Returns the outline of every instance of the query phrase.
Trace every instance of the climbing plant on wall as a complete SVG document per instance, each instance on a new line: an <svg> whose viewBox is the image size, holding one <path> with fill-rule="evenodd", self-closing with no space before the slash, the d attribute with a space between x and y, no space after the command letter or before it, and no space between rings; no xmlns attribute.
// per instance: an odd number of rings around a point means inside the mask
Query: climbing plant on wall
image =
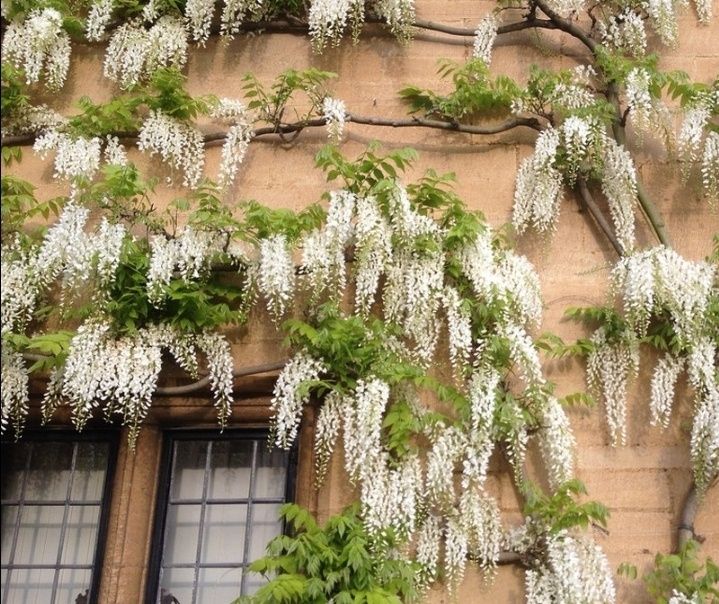
<svg viewBox="0 0 719 604"><path fill-rule="evenodd" d="M3 3L2 121L4 162L10 169L2 178L2 427L20 437L28 414L30 376L47 377L41 412L47 421L60 406L68 406L78 430L97 413L126 425L131 446L151 406L167 354L195 380L205 373L221 427L230 418L235 368L225 328L261 315L285 335L290 357L280 371L272 401L272 442L286 449L296 440L305 406L318 405L315 448L319 482L338 446L359 501L356 509L320 528L294 506L284 510L299 535L277 539L254 569L275 576L256 598L260 602L388 601L415 596L439 579L456 588L470 558L489 573L500 563L524 565L528 602L614 602L615 592L609 563L587 528L606 523L607 509L583 498L584 486L574 477L574 439L564 407L592 401L585 392L558 399L542 370L540 354L586 356L589 390L602 399L613 444L625 442L628 382L637 374L641 345L661 351L648 389L652 423L662 429L670 423L678 376L685 371L694 396L690 450L699 501L719 473L719 246L702 262L686 260L674 250L664 221L639 177L625 129L662 141L713 205L719 196L719 81L693 82L681 71L664 71L649 49L677 43L677 1L600 2L556 1L502 2L471 31L417 20L411 0L286 2L122 2L72 3L33 0ZM182 71L193 48L215 35L284 31L308 34L316 52L380 23L405 44L419 28L473 40L473 58L463 64L442 61L439 74L451 83L440 92L409 84L398 92L411 115L401 118L358 115L330 91L334 74L316 69L284 71L269 85L245 75L242 99L190 95ZM357 158L345 158L339 147L351 123L380 127L433 129L479 136L522 129L534 134L535 148L516 174L512 224L494 229L452 191L453 175L430 171L413 183L403 177L417 156L410 148L385 152L372 145ZM552 234L569 190L617 252L609 305L567 312L595 328L591 337L569 344L550 334L537 335L542 313L539 278L529 261L512 250L512 240L529 230ZM331 143L315 157L330 186L321 200L297 212L229 198L227 193L255 139L279 136L286 142L312 128L326 128ZM531 68L522 83L491 71L492 49L499 36L524 29L556 30L580 43L586 54L575 69ZM39 90L63 88L75 44L103 43L104 73L117 93L109 103L82 98L71 116L33 99ZM485 483L491 456L505 457L526 515L523 525L506 527ZM23 153L27 146L54 166L54 178L67 184L66 196L38 200L34 185L21 178ZM670 603L700 602L706 591L697 580L661 586ZM541 481L525 469L526 449L536 445L546 468ZM222 143L219 172L210 176L204 168L206 144ZM179 193L167 207L156 204L157 177L164 177ZM646 221L658 245L642 249L635 235L637 218ZM165 167L130 162L127 144L161 160ZM309 540L327 565L314 567L299 546ZM357 573L346 580L329 579L340 563ZM700 22L711 19L711 2L695 3Z"/></svg>

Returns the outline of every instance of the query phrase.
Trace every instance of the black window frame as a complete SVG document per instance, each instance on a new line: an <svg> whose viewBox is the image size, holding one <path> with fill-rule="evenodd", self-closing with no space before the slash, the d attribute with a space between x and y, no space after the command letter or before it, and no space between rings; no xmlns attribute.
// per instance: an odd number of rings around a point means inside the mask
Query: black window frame
<svg viewBox="0 0 719 604"><path fill-rule="evenodd" d="M170 502L170 491L172 472L174 443L178 441L210 441L249 440L253 441L269 439L269 428L255 428L236 426L222 430L185 427L162 430L162 450L158 475L158 488L155 500L155 506L152 537L145 593L145 601L149 604L157 603L159 593L167 515ZM284 503L294 502L297 476L298 454L298 446L296 441L288 452ZM246 530L246 543L250 533L251 517ZM281 534L286 534L287 527L283 522ZM242 586L246 580L246 573L243 571ZM224 568L229 565L219 563L216 565ZM213 567L212 563L208 565L203 564L202 567ZM207 466L204 473L207 481ZM245 568L242 563L238 568ZM253 501L250 494L249 502ZM196 559L195 566L199 566Z"/></svg>
<svg viewBox="0 0 719 604"><path fill-rule="evenodd" d="M100 511L95 548L92 564L87 604L98 604L100 587L106 550L115 473L117 466L120 433L115 429L96 429L80 432L70 429L54 429L36 430L26 430L18 440L4 435L0 441L2 448L15 445L24 441L36 443L65 442L67 443L96 442L108 444L108 458L104 484L100 501ZM87 565L65 564L37 564L1 564L1 569L7 571L4 588L8 586L12 571L25 569L54 570L53 589L53 599L55 598L59 572L65 569L85 570ZM0 499L2 505L17 505L18 509L13 546L16 542L21 510L26 503L23 495L17 501ZM66 529L67 509L71 500L68 495L61 504L60 500L46 502L42 505L63 505L66 509L61 530L61 544ZM9 590L5 589L2 594L1 603L6 604ZM71 470L74 474L75 453L77 449L73 447L73 458ZM25 472L27 472L32 454L26 463Z"/></svg>

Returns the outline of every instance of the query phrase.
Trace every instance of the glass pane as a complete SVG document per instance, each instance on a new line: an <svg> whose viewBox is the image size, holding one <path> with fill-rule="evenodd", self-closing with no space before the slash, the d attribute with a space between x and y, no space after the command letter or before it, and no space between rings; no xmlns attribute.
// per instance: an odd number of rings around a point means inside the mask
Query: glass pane
<svg viewBox="0 0 719 604"><path fill-rule="evenodd" d="M284 498L286 489L287 453L277 448L270 448L266 442L258 443L258 452L254 494L253 498Z"/></svg>
<svg viewBox="0 0 719 604"><path fill-rule="evenodd" d="M232 505L228 504L218 504L214 505L208 504L206 508L204 535L201 557L201 563L241 563L243 559L247 506L243 504Z"/></svg>
<svg viewBox="0 0 719 604"><path fill-rule="evenodd" d="M73 501L99 501L102 497L105 474L108 465L109 449L109 443L91 442L79 442L71 495Z"/></svg>
<svg viewBox="0 0 719 604"><path fill-rule="evenodd" d="M194 581L194 568L171 568L162 570L160 581L160 588L157 600L158 604L164 604L168 602L174 603L171 597L172 596L181 604L191 604Z"/></svg>
<svg viewBox="0 0 719 604"><path fill-rule="evenodd" d="M201 505L171 505L168 510L166 524L166 531L164 545L163 564L194 563L196 559L197 542L199 531Z"/></svg>
<svg viewBox="0 0 719 604"><path fill-rule="evenodd" d="M282 524L279 517L280 504L253 504L252 509L251 532L250 541L249 562L256 560L264 555L266 546L270 540L281 533L282 529Z"/></svg>
<svg viewBox="0 0 719 604"><path fill-rule="evenodd" d="M173 469L171 483L171 499L200 499L202 495L204 477L206 464L207 442L191 441L177 441L175 445Z"/></svg>
<svg viewBox="0 0 719 604"><path fill-rule="evenodd" d="M14 562L16 564L56 564L60 541L60 536L64 510L64 506L25 506L20 513L20 524Z"/></svg>
<svg viewBox="0 0 719 604"><path fill-rule="evenodd" d="M247 576L253 576L253 579L246 582L244 592L243 590L243 595L251 595L253 594L264 585L268 582L264 579L258 575L251 574Z"/></svg>
<svg viewBox="0 0 719 604"><path fill-rule="evenodd" d="M100 514L100 506L71 506L68 515L62 557L62 564L83 565L93 565L97 532Z"/></svg>
<svg viewBox="0 0 719 604"><path fill-rule="evenodd" d="M17 506L2 506L1 517L0 542L1 542L1 564L8 564L10 561L10 554L12 546L12 542L14 537L14 530L17 519Z"/></svg>
<svg viewBox="0 0 719 604"><path fill-rule="evenodd" d="M16 500L20 498L22 477L26 466L27 456L29 454L32 444L25 442L2 446L2 470L0 475L1 483L1 496L3 500Z"/></svg>
<svg viewBox="0 0 719 604"><path fill-rule="evenodd" d="M64 569L59 572L58 588L56 594L55 604L86 604L89 600L89 592L91 581L91 569Z"/></svg>
<svg viewBox="0 0 719 604"><path fill-rule="evenodd" d="M3 582L3 596L8 598L2 600L8 604L48 604L51 600L51 596L55 570L34 570L16 569L9 573L9 582Z"/></svg>
<svg viewBox="0 0 719 604"><path fill-rule="evenodd" d="M25 495L25 500L65 500L67 496L67 490L72 460L73 442L46 442L36 443L31 460L27 481Z"/></svg>
<svg viewBox="0 0 719 604"><path fill-rule="evenodd" d="M230 604L240 595L242 572L242 568L205 568L199 570L197 597L196 604Z"/></svg>
<svg viewBox="0 0 719 604"><path fill-rule="evenodd" d="M208 498L246 499L249 494L250 468L252 461L252 454L253 442L249 440L233 440L229 441L219 441L213 442Z"/></svg>

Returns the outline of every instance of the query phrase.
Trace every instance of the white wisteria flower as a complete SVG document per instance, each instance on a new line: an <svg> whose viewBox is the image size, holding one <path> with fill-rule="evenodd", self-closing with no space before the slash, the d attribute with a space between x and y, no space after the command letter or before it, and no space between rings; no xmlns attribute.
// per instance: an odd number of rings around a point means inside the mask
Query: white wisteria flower
<svg viewBox="0 0 719 604"><path fill-rule="evenodd" d="M603 142L602 190L607 199L617 239L625 253L631 252L635 246L635 221L634 210L637 200L637 179L635 166L630 153L611 138L606 136Z"/></svg>
<svg viewBox="0 0 719 604"><path fill-rule="evenodd" d="M152 110L144 121L140 130L138 138L138 148L142 151L148 151L150 155L159 154L163 161L182 174L184 187L196 187L202 177L205 158L205 153L202 133L189 124L172 118L161 112Z"/></svg>
<svg viewBox="0 0 719 604"><path fill-rule="evenodd" d="M641 131L645 131L650 128L652 119L654 112L654 104L649 89L651 82L651 75L648 70L642 67L635 67L630 70L625 80L627 103L630 117L635 126Z"/></svg>
<svg viewBox="0 0 719 604"><path fill-rule="evenodd" d="M323 101L322 110L323 116L326 121L328 136L332 141L339 142L342 138L345 126L345 121L347 114L345 104L342 100L330 97L326 97Z"/></svg>
<svg viewBox="0 0 719 604"><path fill-rule="evenodd" d="M215 8L215 0L188 0L185 5L185 21L194 41L198 43L200 46L204 46L209 37Z"/></svg>
<svg viewBox="0 0 719 604"><path fill-rule="evenodd" d="M652 26L663 43L669 45L675 45L677 41L678 28L677 17L675 7L675 0L642 0L642 6L648 13Z"/></svg>
<svg viewBox="0 0 719 604"><path fill-rule="evenodd" d="M651 395L650 399L651 421L652 425L660 425L663 429L668 426L675 395L676 382L685 365L684 359L673 356L667 353L656 363L651 383Z"/></svg>
<svg viewBox="0 0 719 604"><path fill-rule="evenodd" d="M217 409L218 418L221 428L225 426L232 412L231 407L233 400L233 371L234 363L230 344L224 335L207 331L196 337L197 347L203 351L207 359L211 389L213 394L215 408Z"/></svg>
<svg viewBox="0 0 719 604"><path fill-rule="evenodd" d="M704 149L701 162L701 177L705 193L711 203L717 204L719 199L719 133L715 132L710 132L706 137Z"/></svg>
<svg viewBox="0 0 719 604"><path fill-rule="evenodd" d="M560 136L557 130L550 128L541 133L537 139L534 155L523 160L517 173L515 189L512 221L519 234L523 233L531 225L541 233L554 229L559 215L563 184L562 174L555 167L556 156L560 143Z"/></svg>
<svg viewBox="0 0 719 604"><path fill-rule="evenodd" d="M0 385L1 397L0 431L4 433L10 421L13 425L17 437L21 433L29 410L29 375L22 354L12 350L10 346L3 343L1 354L1 381Z"/></svg>
<svg viewBox="0 0 719 604"><path fill-rule="evenodd" d="M488 66L491 62L493 48L497 35L497 30L499 22L496 14L492 12L484 17L479 23L475 32L475 36L473 46L473 58L482 59Z"/></svg>
<svg viewBox="0 0 719 604"><path fill-rule="evenodd" d="M279 321L285 313L291 303L295 288L295 269L286 237L282 234L277 234L261 240L259 252L259 262L257 284L259 291L267 299L267 309L275 322Z"/></svg>
<svg viewBox="0 0 719 604"><path fill-rule="evenodd" d="M415 16L415 11L414 0L377 0L375 7L377 13L387 24L395 36L401 40L406 41L411 37L412 27Z"/></svg>
<svg viewBox="0 0 719 604"><path fill-rule="evenodd" d="M239 33L243 22L248 16L250 20L258 20L262 17L263 4L263 0L224 0L222 9L220 31L223 36L233 37Z"/></svg>
<svg viewBox="0 0 719 604"><path fill-rule="evenodd" d="M101 154L101 139L97 137L90 138L76 137L54 130L49 130L36 138L33 149L44 160L50 151L55 151L54 170L54 177L70 180L80 178L91 180L99 170Z"/></svg>
<svg viewBox="0 0 719 604"><path fill-rule="evenodd" d="M44 73L44 83L51 89L60 89L66 80L70 62L71 47L69 35L64 31L62 14L54 8L34 9L30 11L24 21L12 21L3 35L2 48L3 59L24 70L27 84L39 83L41 74Z"/></svg>
<svg viewBox="0 0 719 604"><path fill-rule="evenodd" d="M320 374L326 370L322 360L314 359L305 352L298 352L282 369L275 385L270 405L273 413L272 424L272 439L275 445L283 449L288 449L296 439L303 406L309 401L309 393L303 389L303 384L309 381L317 380Z"/></svg>
<svg viewBox="0 0 719 604"><path fill-rule="evenodd" d="M575 445L575 441L567 415L558 400L553 397L549 397L543 411L539 436L540 450L547 469L550 484L553 489L557 489L561 485L571 479L574 474L574 465L573 452Z"/></svg>
<svg viewBox="0 0 719 604"><path fill-rule="evenodd" d="M368 314L373 303L379 286L380 278L385 271L392 253L392 246L391 242L392 232L388 221L383 215L375 198L370 196L358 198L356 202L355 247L355 305L358 313L364 316Z"/></svg>
<svg viewBox="0 0 719 604"><path fill-rule="evenodd" d="M105 35L107 27L112 17L112 12L114 8L114 0L98 0L91 5L86 22L86 38L90 41L100 41Z"/></svg>
<svg viewBox="0 0 719 604"><path fill-rule="evenodd" d="M313 0L310 5L309 14L309 31L312 38L314 48L318 51L322 51L328 42L334 45L338 44L347 26L351 24L353 31L357 31L364 19L364 3L360 0Z"/></svg>
<svg viewBox="0 0 719 604"><path fill-rule="evenodd" d="M645 56L647 47L647 36L644 21L638 13L630 8L626 8L616 15L611 15L606 22L600 22L599 29L604 44L612 49L638 57Z"/></svg>

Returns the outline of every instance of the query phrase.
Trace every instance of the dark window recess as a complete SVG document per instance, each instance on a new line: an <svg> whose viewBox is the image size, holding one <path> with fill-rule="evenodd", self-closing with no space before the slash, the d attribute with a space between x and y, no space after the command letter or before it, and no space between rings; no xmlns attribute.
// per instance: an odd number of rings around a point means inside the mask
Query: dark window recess
<svg viewBox="0 0 719 604"><path fill-rule="evenodd" d="M96 602L107 518L109 487L116 451L114 436L47 433L39 435L26 435L18 443L2 443L1 516L1 604L89 604Z"/></svg>
<svg viewBox="0 0 719 604"><path fill-rule="evenodd" d="M278 517L281 505L289 500L293 475L289 453L268 446L266 432L230 431L210 438L208 433L188 432L169 432L166 438L162 482L166 489L158 501L158 513L155 532L153 581L148 584L148 601L163 604L202 604L231 602L240 595L252 594L262 583L262 578L245 571L253 560L263 556L267 542L283 532L283 526Z"/></svg>

